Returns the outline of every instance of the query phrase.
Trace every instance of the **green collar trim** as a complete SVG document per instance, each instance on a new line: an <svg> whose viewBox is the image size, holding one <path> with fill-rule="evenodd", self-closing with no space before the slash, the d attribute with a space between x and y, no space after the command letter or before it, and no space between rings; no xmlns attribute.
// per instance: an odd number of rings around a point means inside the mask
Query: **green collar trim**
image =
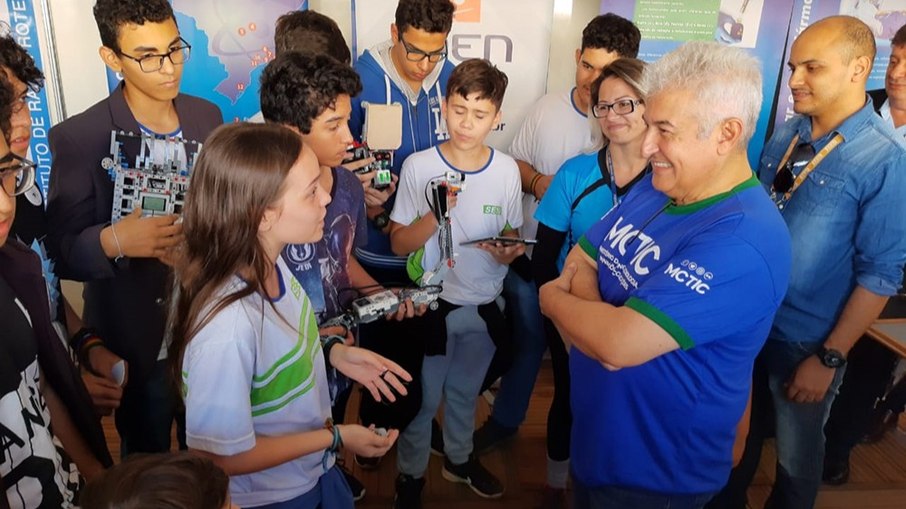
<svg viewBox="0 0 906 509"><path fill-rule="evenodd" d="M684 205L677 205L669 202L664 211L669 214L677 215L694 213L724 200L729 197L747 189L761 185L754 172L750 178L739 184L730 190L699 201Z"/></svg>

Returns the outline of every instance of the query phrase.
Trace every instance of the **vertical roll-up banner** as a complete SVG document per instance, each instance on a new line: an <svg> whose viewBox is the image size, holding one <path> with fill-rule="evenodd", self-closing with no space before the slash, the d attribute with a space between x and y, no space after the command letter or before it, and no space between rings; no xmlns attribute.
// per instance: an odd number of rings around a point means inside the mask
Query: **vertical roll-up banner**
<svg viewBox="0 0 906 509"><path fill-rule="evenodd" d="M274 27L278 16L293 10L304 10L308 8L308 0L272 0L256 2L245 0L171 0L181 35L191 46L191 56L184 69L180 92L204 98L219 106L226 122L250 120L260 117L259 79L265 65L274 58ZM108 86L111 91L118 86L121 77L107 69Z"/></svg>
<svg viewBox="0 0 906 509"><path fill-rule="evenodd" d="M642 36L639 58L651 63L686 41L709 40L745 49L761 61L763 80L763 103L755 133L748 149L749 162L756 168L769 129L777 90L778 77L785 61L783 59L792 8L790 0L601 0L601 13L612 12L632 20L640 29Z"/></svg>
<svg viewBox="0 0 906 509"><path fill-rule="evenodd" d="M784 58L784 63L788 57L792 43L802 31L818 20L835 15L849 15L859 18L871 28L875 36L877 51L872 70L867 83L867 90L884 88L884 80L887 64L891 53L890 42L897 30L906 23L906 0L861 1L857 0L794 0L786 51ZM775 126L783 123L795 114L793 110L793 101L788 83L791 73L790 69L784 65L774 121Z"/></svg>
<svg viewBox="0 0 906 509"><path fill-rule="evenodd" d="M60 99L59 86L60 82L54 59L54 41L46 2L30 0L6 0L0 3L0 24L4 23L8 25L0 27L0 31L4 34L9 33L33 58L37 66L45 75L45 87L37 92L29 91L25 100L31 116L32 124L29 153L27 157L37 164L37 179L46 197L51 165L51 160L48 139L48 132L53 124L62 120L62 105Z"/></svg>
<svg viewBox="0 0 906 509"><path fill-rule="evenodd" d="M509 83L501 109L502 115L501 125L488 136L487 144L502 150L507 150L529 107L545 93L550 49L550 33L553 16L553 0L452 0L457 9L448 42L448 57L455 65L469 58L486 58L508 75ZM352 0L353 54L357 57L373 46L390 38L390 30L398 0Z"/></svg>

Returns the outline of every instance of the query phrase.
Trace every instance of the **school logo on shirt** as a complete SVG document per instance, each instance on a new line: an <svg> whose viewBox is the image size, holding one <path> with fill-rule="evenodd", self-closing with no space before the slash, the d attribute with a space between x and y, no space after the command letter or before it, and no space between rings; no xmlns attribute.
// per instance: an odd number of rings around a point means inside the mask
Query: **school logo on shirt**
<svg viewBox="0 0 906 509"><path fill-rule="evenodd" d="M711 287L705 282L713 279L713 273L709 271L704 267L693 261L685 259L676 268L672 263L668 263L665 273L673 279L699 294L703 295L709 291Z"/></svg>
<svg viewBox="0 0 906 509"><path fill-rule="evenodd" d="M495 205L483 205L483 213L489 215L495 215L499 216L502 215L502 207Z"/></svg>

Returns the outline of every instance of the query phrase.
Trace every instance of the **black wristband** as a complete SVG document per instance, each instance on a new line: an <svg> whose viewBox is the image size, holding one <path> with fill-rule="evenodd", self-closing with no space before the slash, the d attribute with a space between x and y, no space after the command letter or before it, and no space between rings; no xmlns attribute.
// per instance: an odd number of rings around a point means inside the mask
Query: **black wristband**
<svg viewBox="0 0 906 509"><path fill-rule="evenodd" d="M332 365L330 361L330 352L334 346L340 343L345 343L345 339L337 335L329 335L331 336L322 337L321 339L322 349L325 357L325 361L328 365Z"/></svg>
<svg viewBox="0 0 906 509"><path fill-rule="evenodd" d="M385 210L379 214L372 219L373 224L380 230L382 230L389 225L390 221L390 217L388 212Z"/></svg>
<svg viewBox="0 0 906 509"><path fill-rule="evenodd" d="M80 351L82 346L86 340L92 337L99 337L95 328L83 327L69 338L69 345L72 350L76 352Z"/></svg>

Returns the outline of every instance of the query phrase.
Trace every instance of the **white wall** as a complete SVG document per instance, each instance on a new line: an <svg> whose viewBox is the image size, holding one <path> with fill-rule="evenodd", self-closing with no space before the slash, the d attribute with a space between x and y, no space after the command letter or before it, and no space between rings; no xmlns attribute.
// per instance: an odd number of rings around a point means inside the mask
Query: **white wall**
<svg viewBox="0 0 906 509"><path fill-rule="evenodd" d="M95 0L49 0L52 22L54 28L65 116L69 117L86 109L107 95L106 75L97 51L101 44L92 13ZM599 12L600 0L555 0L555 12L552 30L551 55L548 73L548 91L569 88L574 82L575 65L574 50L579 46L582 27ZM335 19L349 42L351 40L351 0L309 0L309 7ZM376 22L389 26L390 20L376 20Z"/></svg>
<svg viewBox="0 0 906 509"><path fill-rule="evenodd" d="M103 64L98 54L98 48L102 45L91 10L96 0L50 0L49 4L55 39L57 57L60 74L64 114L67 118L86 109L93 104L107 96L106 77Z"/></svg>

